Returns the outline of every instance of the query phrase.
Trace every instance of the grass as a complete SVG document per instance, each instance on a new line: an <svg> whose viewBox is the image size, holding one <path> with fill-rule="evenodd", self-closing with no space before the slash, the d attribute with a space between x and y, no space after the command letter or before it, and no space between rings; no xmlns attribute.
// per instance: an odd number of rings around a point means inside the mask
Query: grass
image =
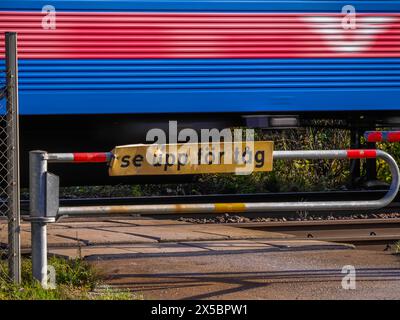
<svg viewBox="0 0 400 320"><path fill-rule="evenodd" d="M43 289L37 281L33 280L31 275L32 269L30 259L23 259L22 266L22 285L16 285L8 280L6 261L0 261L0 300L125 300L138 299L137 296L128 291L112 289L114 288L102 284L102 276L100 272L87 262L81 259L69 260L53 257L49 259L49 265L54 267L56 275L56 285L55 289Z"/></svg>

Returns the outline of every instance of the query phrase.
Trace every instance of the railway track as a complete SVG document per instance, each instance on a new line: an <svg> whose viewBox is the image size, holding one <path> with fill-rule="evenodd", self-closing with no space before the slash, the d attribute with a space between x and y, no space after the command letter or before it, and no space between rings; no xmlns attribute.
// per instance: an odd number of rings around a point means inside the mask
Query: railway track
<svg viewBox="0 0 400 320"><path fill-rule="evenodd" d="M344 211L346 212L313 212L313 217L318 216L322 220L285 221L263 222L229 223L229 226L258 230L291 234L296 239L308 239L328 241L333 242L350 243L362 248L373 248L381 250L388 250L393 247L396 242L400 240L400 218L370 219L342 219L347 216L357 212ZM378 199L385 194L386 190L364 190L360 191L307 192L291 193L230 194L221 195L177 196L137 197L86 198L60 199L60 206L78 206L128 204L147 204L227 202L309 201L362 200ZM293 217L299 217L299 212L267 212L242 215L248 218L260 217L275 218L289 217L289 220L294 220ZM389 207L378 210L361 211L365 214L396 212L400 214L400 195ZM184 218L202 219L216 217L213 215L184 214ZM179 219L182 215L154 216L152 218L160 218ZM29 202L23 199L22 204L23 213L27 214ZM75 218L65 218L71 220L96 220L100 218ZM323 218L332 218L334 214L339 219L327 220ZM135 217L123 216L124 219L130 219ZM225 222L220 225L227 225Z"/></svg>
<svg viewBox="0 0 400 320"><path fill-rule="evenodd" d="M386 218L384 219L368 219L336 220L298 221L257 222L235 223L216 223L212 226L226 226L269 232L268 237L271 236L270 232L281 233L292 235L294 240L315 240L340 243L346 243L355 245L358 249L369 249L392 252L396 249L396 242L400 241L400 218ZM97 221L101 220L106 221L110 218L93 218L75 218L66 218L62 222L73 221ZM138 217L123 217L113 217L112 221L121 219L125 222L128 220L135 221ZM177 226L171 223L171 227ZM203 227L207 229L207 223Z"/></svg>
<svg viewBox="0 0 400 320"><path fill-rule="evenodd" d="M278 232L293 235L294 239L309 240L317 240L342 243L349 243L354 245L358 248L363 248L385 250L390 250L394 248L394 244L400 240L400 218L395 219L365 219L341 220L296 221L276 222L241 223L234 224L235 227L243 228L261 231Z"/></svg>
<svg viewBox="0 0 400 320"><path fill-rule="evenodd" d="M254 222L238 223L216 223L212 225L226 226L262 231L288 234L293 236L292 240L315 240L331 242L354 244L357 248L393 252L397 246L396 244L400 239L400 218L387 218L383 219L339 219L329 220L295 221ZM110 217L74 217L72 218L63 218L61 222L88 221L107 221L111 219ZM130 220L133 222L139 217L117 217L113 216L111 220ZM174 223L170 226L176 226ZM203 228L207 228L206 224Z"/></svg>

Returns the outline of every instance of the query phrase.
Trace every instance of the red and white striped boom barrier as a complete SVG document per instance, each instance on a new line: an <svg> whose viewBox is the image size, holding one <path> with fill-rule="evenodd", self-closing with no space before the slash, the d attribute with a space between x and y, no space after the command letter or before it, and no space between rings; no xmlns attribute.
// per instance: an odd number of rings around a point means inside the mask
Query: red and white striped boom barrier
<svg viewBox="0 0 400 320"><path fill-rule="evenodd" d="M364 138L365 138L367 142L400 142L400 131L368 131L364 133Z"/></svg>
<svg viewBox="0 0 400 320"><path fill-rule="evenodd" d="M68 163L105 163L110 162L113 156L112 152L83 152L79 153L51 153L47 154L47 159L49 162Z"/></svg>

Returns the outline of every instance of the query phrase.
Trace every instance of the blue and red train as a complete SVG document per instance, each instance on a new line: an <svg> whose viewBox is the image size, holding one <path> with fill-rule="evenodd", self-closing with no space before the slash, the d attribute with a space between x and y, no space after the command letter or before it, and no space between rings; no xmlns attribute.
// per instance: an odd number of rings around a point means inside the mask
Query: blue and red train
<svg viewBox="0 0 400 320"><path fill-rule="evenodd" d="M360 0L356 1L328 0L125 0L1 0L0 5L0 42L5 31L17 31L19 36L20 96L21 125L23 149L44 148L50 151L106 150L117 144L143 141L147 128L164 127L168 120L178 120L182 126L199 128L249 124L256 124L267 127L274 123L285 125L285 121L270 122L275 117L292 116L300 122L315 118L343 119L353 126L364 125L372 127L378 124L398 125L400 105L400 0ZM4 59L4 48L0 46L0 59ZM98 175L101 180L107 177Z"/></svg>

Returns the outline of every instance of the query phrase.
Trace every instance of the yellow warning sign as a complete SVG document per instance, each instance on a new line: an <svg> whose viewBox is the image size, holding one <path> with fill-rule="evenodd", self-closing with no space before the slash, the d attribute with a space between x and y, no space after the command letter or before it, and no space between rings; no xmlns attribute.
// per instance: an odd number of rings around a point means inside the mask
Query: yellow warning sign
<svg viewBox="0 0 400 320"><path fill-rule="evenodd" d="M223 143L203 143L163 144L165 145L153 144L149 145L143 144L120 146L115 147L112 152L114 156L109 169L109 176L152 175L161 175L168 174L172 175L187 174L226 173L248 174L259 171L272 171L272 165L273 141L245 141L243 142Z"/></svg>

